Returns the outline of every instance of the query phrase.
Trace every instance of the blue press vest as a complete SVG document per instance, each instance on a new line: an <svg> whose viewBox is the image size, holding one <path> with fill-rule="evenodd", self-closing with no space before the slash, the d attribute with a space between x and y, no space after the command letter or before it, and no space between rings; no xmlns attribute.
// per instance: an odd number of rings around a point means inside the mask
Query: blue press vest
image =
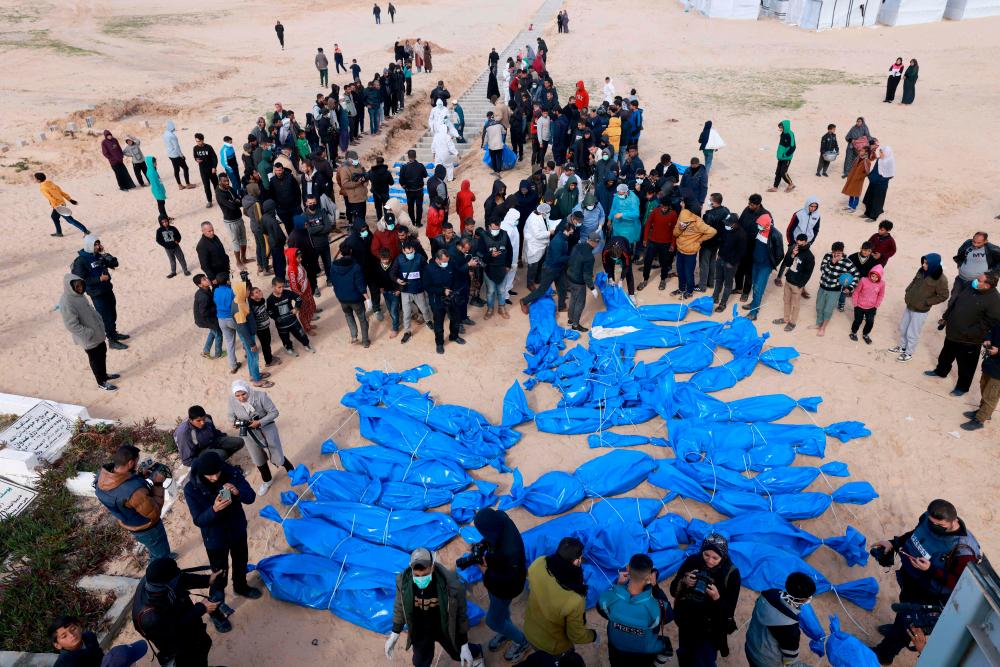
<svg viewBox="0 0 1000 667"><path fill-rule="evenodd" d="M977 540L966 529L965 534L949 534L939 535L931 531L926 512L918 522L917 526L901 549L915 558L924 557L931 561L931 568L945 568L949 559L955 554L973 554L978 558L982 552ZM901 557L902 568L909 577L920 584L931 593L947 597L952 589L944 586L938 581L927 576L926 572L917 570L906 557Z"/></svg>
<svg viewBox="0 0 1000 667"><path fill-rule="evenodd" d="M634 596L630 595L627 586L623 584L616 584L612 589L603 593L598 601L608 618L608 642L616 648L626 652L642 654L656 654L664 647L659 635L660 617L660 607L658 602L653 596L650 588Z"/></svg>
<svg viewBox="0 0 1000 667"><path fill-rule="evenodd" d="M107 491L97 488L96 493L97 499L107 508L109 512L125 526L136 527L148 524L151 520L125 505L126 501L130 498L135 491L147 487L145 479L135 475L114 489Z"/></svg>

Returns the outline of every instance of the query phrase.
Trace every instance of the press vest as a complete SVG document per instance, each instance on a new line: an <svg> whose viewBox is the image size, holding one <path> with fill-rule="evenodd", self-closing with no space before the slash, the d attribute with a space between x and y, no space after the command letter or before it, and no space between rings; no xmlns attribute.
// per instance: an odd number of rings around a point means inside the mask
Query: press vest
<svg viewBox="0 0 1000 667"><path fill-rule="evenodd" d="M978 558L981 553L979 542L966 530L951 534L937 535L930 528L926 512L920 519L917 526L901 549L915 558L927 558L931 563L931 568L948 569L949 562L954 556L972 554ZM909 577L931 593L945 597L951 594L952 589L943 585L937 580L927 576L927 572L918 570L910 563L910 559L902 557L902 568Z"/></svg>
<svg viewBox="0 0 1000 667"><path fill-rule="evenodd" d="M134 475L117 487L108 491L96 487L95 480L96 495L98 500L107 508L109 512L125 526L130 527L136 527L148 524L151 520L126 505L127 500L138 490L142 488L147 488L146 481L138 475Z"/></svg>
<svg viewBox="0 0 1000 667"><path fill-rule="evenodd" d="M608 642L616 648L625 652L643 654L656 654L663 648L663 642L659 636L660 616L660 607L658 602L653 596L650 588L634 596L630 595L627 586L623 584L616 584L613 589L602 594L599 603L608 617Z"/></svg>

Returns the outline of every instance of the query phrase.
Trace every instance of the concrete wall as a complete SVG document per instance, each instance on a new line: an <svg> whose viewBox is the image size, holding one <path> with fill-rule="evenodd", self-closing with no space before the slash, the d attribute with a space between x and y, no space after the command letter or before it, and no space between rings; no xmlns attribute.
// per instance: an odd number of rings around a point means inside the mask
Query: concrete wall
<svg viewBox="0 0 1000 667"><path fill-rule="evenodd" d="M886 0L877 14L878 23L889 26L908 25L937 22L943 18L947 0Z"/></svg>
<svg viewBox="0 0 1000 667"><path fill-rule="evenodd" d="M958 20L972 18L979 18L1000 15L1000 0L948 0L944 15L945 19Z"/></svg>

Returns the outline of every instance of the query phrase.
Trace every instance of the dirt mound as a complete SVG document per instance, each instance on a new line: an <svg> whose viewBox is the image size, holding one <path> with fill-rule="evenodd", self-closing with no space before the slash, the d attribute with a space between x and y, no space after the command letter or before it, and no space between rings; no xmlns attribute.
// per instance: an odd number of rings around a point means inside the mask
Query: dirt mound
<svg viewBox="0 0 1000 667"><path fill-rule="evenodd" d="M57 119L48 121L48 125L57 125L63 120L78 121L83 128L86 117L91 116L95 119L95 127L104 122L117 122L133 116L165 116L177 114L180 110L178 106L160 101L138 97L133 97L126 99L100 103L90 110L78 110L72 113L65 119Z"/></svg>

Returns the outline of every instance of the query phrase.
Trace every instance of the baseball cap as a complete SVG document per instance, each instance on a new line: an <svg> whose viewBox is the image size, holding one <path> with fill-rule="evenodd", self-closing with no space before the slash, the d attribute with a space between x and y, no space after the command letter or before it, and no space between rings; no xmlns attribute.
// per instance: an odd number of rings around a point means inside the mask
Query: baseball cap
<svg viewBox="0 0 1000 667"><path fill-rule="evenodd" d="M418 566L422 569L431 567L433 563L433 556L428 548L422 547L418 547L411 552L410 561L410 567Z"/></svg>
<svg viewBox="0 0 1000 667"><path fill-rule="evenodd" d="M142 640L133 643L116 646L109 650L105 655L101 663L101 667L130 667L146 655L148 649L146 641Z"/></svg>

